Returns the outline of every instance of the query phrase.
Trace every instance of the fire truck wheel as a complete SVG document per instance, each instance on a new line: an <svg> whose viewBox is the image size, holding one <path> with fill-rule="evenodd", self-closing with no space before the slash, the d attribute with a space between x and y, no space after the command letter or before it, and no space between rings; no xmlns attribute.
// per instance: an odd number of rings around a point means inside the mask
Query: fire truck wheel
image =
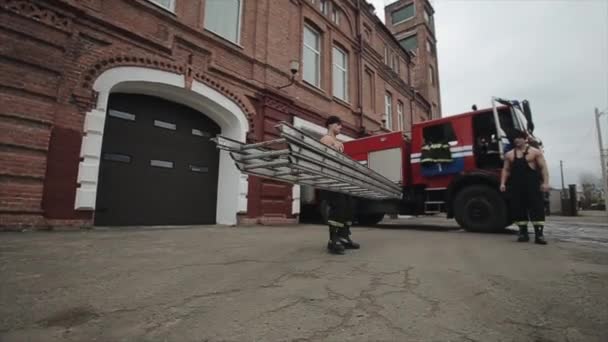
<svg viewBox="0 0 608 342"><path fill-rule="evenodd" d="M494 232L504 229L508 214L506 204L498 192L491 187L480 185L463 188L456 196L454 200L454 211L456 220L461 227L469 231L484 232Z"/></svg>

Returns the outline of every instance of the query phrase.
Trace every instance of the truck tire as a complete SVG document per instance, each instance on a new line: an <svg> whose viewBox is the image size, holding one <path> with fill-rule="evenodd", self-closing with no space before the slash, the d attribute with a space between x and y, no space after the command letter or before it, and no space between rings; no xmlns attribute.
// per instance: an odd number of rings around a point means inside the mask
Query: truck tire
<svg viewBox="0 0 608 342"><path fill-rule="evenodd" d="M357 219L358 223L358 225L364 225L366 226L378 224L384 218L385 214L383 213L375 213L371 214L366 214L358 215Z"/></svg>
<svg viewBox="0 0 608 342"><path fill-rule="evenodd" d="M508 215L507 206L504 200L498 191L488 186L482 185L473 185L460 190L454 199L454 212L457 223L465 230L479 232L496 232L502 230L507 226L505 224L508 220Z"/></svg>

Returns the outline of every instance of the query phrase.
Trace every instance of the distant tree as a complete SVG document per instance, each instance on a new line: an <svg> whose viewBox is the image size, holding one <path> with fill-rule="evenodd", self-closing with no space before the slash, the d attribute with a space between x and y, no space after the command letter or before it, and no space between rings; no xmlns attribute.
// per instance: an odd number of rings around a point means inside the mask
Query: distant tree
<svg viewBox="0 0 608 342"><path fill-rule="evenodd" d="M594 203L600 201L601 178L590 172L585 172L580 175L579 180L582 187L583 197L581 200L581 205L583 209L587 209Z"/></svg>

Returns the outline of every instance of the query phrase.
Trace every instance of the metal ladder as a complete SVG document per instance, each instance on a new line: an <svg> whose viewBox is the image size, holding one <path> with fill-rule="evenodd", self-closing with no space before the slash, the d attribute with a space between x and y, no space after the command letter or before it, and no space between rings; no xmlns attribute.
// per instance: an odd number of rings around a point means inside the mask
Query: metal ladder
<svg viewBox="0 0 608 342"><path fill-rule="evenodd" d="M315 138L299 130L287 123L282 122L276 126L281 138L253 144L246 144L221 136L212 139L217 145L218 149L228 151L236 166L241 172L277 181L310 186L319 189L343 193L358 197L373 199L400 199L402 195L402 189L399 185L349 157L323 144Z"/></svg>

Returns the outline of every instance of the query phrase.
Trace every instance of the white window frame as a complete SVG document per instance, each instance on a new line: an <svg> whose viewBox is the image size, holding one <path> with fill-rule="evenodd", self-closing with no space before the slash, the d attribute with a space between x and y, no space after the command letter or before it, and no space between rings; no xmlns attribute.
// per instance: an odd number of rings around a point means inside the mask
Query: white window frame
<svg viewBox="0 0 608 342"><path fill-rule="evenodd" d="M319 9L324 15L328 15L330 11L329 12L330 5L330 1L328 0L320 0L319 3Z"/></svg>
<svg viewBox="0 0 608 342"><path fill-rule="evenodd" d="M403 102L399 101L397 103L398 125L398 127L400 131L404 131L404 120L403 116L404 106Z"/></svg>
<svg viewBox="0 0 608 342"><path fill-rule="evenodd" d="M388 46L385 42L384 44L384 62L386 65L390 65L389 64L390 59Z"/></svg>
<svg viewBox="0 0 608 342"><path fill-rule="evenodd" d="M396 54L393 55L393 61L392 68L398 75L399 73L400 68L399 65L399 56Z"/></svg>
<svg viewBox="0 0 608 342"><path fill-rule="evenodd" d="M385 109L386 121L385 128L392 130L392 102L392 96L389 92L385 92Z"/></svg>
<svg viewBox="0 0 608 342"><path fill-rule="evenodd" d="M392 14L405 8L411 6L413 6L413 15L410 17L405 19L398 22L393 22L392 25L397 25L406 22L415 18L416 16L416 7L414 2L411 3L396 10L391 13L391 22L392 20Z"/></svg>
<svg viewBox="0 0 608 342"><path fill-rule="evenodd" d="M309 30L316 35L318 42L319 49L317 50L313 47L307 45L303 36L302 40L303 44L303 49L309 49L316 54L316 66L315 64L316 69L317 83L311 82L305 79L304 78L307 73L303 72L303 76L304 81L319 88L321 87L321 47L322 49L321 33L317 30L310 26L306 24L304 26L304 30ZM303 59L303 68L306 68L306 64ZM304 36L305 31L302 35Z"/></svg>
<svg viewBox="0 0 608 342"><path fill-rule="evenodd" d="M333 58L333 50L332 52L332 75L334 75L334 69L333 67L337 67L344 75L344 82L343 86L344 94L344 98L335 93L335 77L332 77L332 82L333 86L332 90L333 96L334 96L348 103L349 99L348 74L349 56L347 52L334 44L333 48L342 54L343 54L345 63L344 67L340 67Z"/></svg>
<svg viewBox="0 0 608 342"><path fill-rule="evenodd" d="M175 6L176 0L170 0L170 4L169 7L167 7L162 4L157 0L149 0L147 1L165 10L169 11L173 13L175 12Z"/></svg>
<svg viewBox="0 0 608 342"><path fill-rule="evenodd" d="M334 5L333 7L332 5L332 20L336 25L340 25L340 9Z"/></svg>
<svg viewBox="0 0 608 342"><path fill-rule="evenodd" d="M206 23L204 23L204 29L214 34L223 39L238 45L240 45L241 32L242 28L242 20L243 4L244 0L238 0L239 4L237 22L236 37L236 41L234 41L211 29L206 26ZM206 6L207 2L205 2L205 13L207 13L207 8ZM175 0L171 1L175 2Z"/></svg>

